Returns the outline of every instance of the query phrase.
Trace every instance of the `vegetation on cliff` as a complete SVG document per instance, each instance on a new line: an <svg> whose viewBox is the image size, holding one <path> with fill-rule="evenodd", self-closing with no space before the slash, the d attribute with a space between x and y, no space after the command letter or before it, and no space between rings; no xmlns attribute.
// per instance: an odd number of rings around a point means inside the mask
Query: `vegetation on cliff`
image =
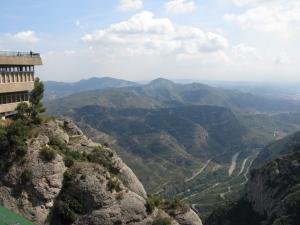
<svg viewBox="0 0 300 225"><path fill-rule="evenodd" d="M164 225L173 224L186 224L186 214L192 214L192 220L188 223L194 225L202 225L201 220L187 205L186 211L177 211L172 214L167 209L176 209L174 202L170 208L155 206L150 213L147 209L147 195L143 186L132 171L107 144L103 145L95 143L85 136L81 130L69 119L49 117L41 115L45 110L41 102L43 94L43 85L38 79L35 84L35 88L31 96L31 105L26 105L22 102L18 107L18 114L13 118L6 121L0 129L0 183L0 201L3 206L12 210L39 225L49 224L62 225L101 224L105 225L118 224L160 224Z"/></svg>
<svg viewBox="0 0 300 225"><path fill-rule="evenodd" d="M210 225L233 225L237 224L242 225L261 225L265 224L270 225L297 225L300 219L299 215L300 209L300 141L298 138L298 144L291 143L288 148L292 148L286 151L295 152L288 155L280 157L270 162L258 169L252 170L250 179L246 187L245 193L240 200L224 207L216 210L206 220L205 224Z"/></svg>

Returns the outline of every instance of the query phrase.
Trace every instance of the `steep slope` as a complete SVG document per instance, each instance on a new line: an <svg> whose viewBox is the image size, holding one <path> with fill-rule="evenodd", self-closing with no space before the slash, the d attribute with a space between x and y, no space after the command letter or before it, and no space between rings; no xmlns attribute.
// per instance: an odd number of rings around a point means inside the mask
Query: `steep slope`
<svg viewBox="0 0 300 225"><path fill-rule="evenodd" d="M60 82L50 81L45 82L46 88L45 92L46 98L47 99L53 99L58 98L75 93L91 90L97 90L111 88L116 88L120 87L133 86L137 85L137 83L129 81L117 79L109 77L104 77L100 78L95 77L85 80L81 80L77 82L71 83Z"/></svg>
<svg viewBox="0 0 300 225"><path fill-rule="evenodd" d="M253 168L258 168L271 161L280 156L282 156L291 153L294 147L295 147L299 144L300 136L300 132L298 132L272 143L262 150L256 159L253 164Z"/></svg>
<svg viewBox="0 0 300 225"><path fill-rule="evenodd" d="M50 119L40 126L30 127L19 122L15 122L1 129L1 140L0 201L3 206L12 210L25 217L38 225L51 224L55 225L80 224L100 224L104 225L123 224L151 224L160 221L167 221L175 225L202 225L201 221L193 211L181 202L174 203L162 202L157 209L151 203L151 199L148 198L143 186L129 167L109 148L93 142L85 136L82 132L72 121L65 119ZM24 133L25 129L29 128L28 133Z"/></svg>
<svg viewBox="0 0 300 225"><path fill-rule="evenodd" d="M238 119L241 123L244 126L251 130L252 136L256 141L257 143L261 143L259 147L265 147L265 145L275 141L283 138L298 131L300 127L300 118L299 113L273 113L275 114L259 113L254 114L250 113L245 114L236 114Z"/></svg>
<svg viewBox="0 0 300 225"><path fill-rule="evenodd" d="M300 219L299 215L300 209L300 159L299 146L300 140L298 136L298 143L297 147L286 146L284 147L290 150L285 150L285 152L296 152L289 155L281 157L268 163L259 169L253 170L246 188L244 196L237 202L222 209L217 210L207 219L205 224L210 225L233 225L237 224L242 225L294 225L298 224Z"/></svg>
<svg viewBox="0 0 300 225"><path fill-rule="evenodd" d="M171 108L155 109L117 109L105 108L97 106L88 106L75 109L69 115L73 117L86 132L90 132L90 135L96 140L105 141L115 146L122 158L132 167L139 177L147 186L148 190L154 191L160 188L161 185L167 182L175 183L191 176L200 167L205 164L207 160L213 158L217 160L216 156L222 155L222 163L230 162L232 156L238 151L243 151L246 147L247 143L245 141L247 133L247 129L240 124L231 111L222 107L210 106L187 106Z"/></svg>
<svg viewBox="0 0 300 225"><path fill-rule="evenodd" d="M151 108L149 109L165 107L164 103L149 97L142 96L131 90L123 88L117 88L119 89L98 90L92 91L82 92L65 97L55 100L46 102L47 107L50 114L61 115L65 115L71 112L76 108L80 108L86 106L91 106L95 105L110 108L146 108Z"/></svg>

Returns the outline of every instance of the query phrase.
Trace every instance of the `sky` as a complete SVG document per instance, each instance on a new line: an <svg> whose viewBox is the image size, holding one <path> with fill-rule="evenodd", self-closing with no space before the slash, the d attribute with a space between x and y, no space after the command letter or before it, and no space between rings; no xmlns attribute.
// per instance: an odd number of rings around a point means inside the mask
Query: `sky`
<svg viewBox="0 0 300 225"><path fill-rule="evenodd" d="M38 74L43 80L74 81L96 76L100 77L105 76L137 81L143 81L163 77L168 79L240 81L288 81L293 82L300 81L300 0L108 0L53 0L49 1L33 0L1 0L0 29L0 51L32 51L41 53L44 65L37 70Z"/></svg>

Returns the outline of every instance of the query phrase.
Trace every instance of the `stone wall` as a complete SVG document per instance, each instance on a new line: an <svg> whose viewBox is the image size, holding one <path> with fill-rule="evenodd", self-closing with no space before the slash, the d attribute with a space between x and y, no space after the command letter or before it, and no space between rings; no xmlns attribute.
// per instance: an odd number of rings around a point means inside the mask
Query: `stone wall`
<svg viewBox="0 0 300 225"><path fill-rule="evenodd" d="M27 82L13 83L8 83L0 84L0 94L3 93L21 92L22 91L29 91L33 90L34 86L34 82L32 80L31 82Z"/></svg>

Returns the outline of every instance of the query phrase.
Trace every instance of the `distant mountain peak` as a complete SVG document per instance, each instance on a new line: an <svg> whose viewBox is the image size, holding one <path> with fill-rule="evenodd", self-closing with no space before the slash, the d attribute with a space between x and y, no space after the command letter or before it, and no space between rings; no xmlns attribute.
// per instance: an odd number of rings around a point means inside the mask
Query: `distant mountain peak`
<svg viewBox="0 0 300 225"><path fill-rule="evenodd" d="M100 77L94 76L89 78L83 79L79 80L81 81L75 82L78 83L88 81L113 81L117 82L117 81L121 82L120 81L122 82L135 83L130 81L125 80L112 77L106 76Z"/></svg>
<svg viewBox="0 0 300 225"><path fill-rule="evenodd" d="M62 82L53 82L51 81L45 82L46 90L46 99L53 99L69 95L74 93L92 90L99 90L111 88L116 88L134 86L138 85L137 83L130 81L108 77L97 77L95 76L87 79L83 79L79 81L70 83Z"/></svg>
<svg viewBox="0 0 300 225"><path fill-rule="evenodd" d="M158 78L156 79L151 81L147 86L158 87L173 86L176 84L172 81L164 78Z"/></svg>

